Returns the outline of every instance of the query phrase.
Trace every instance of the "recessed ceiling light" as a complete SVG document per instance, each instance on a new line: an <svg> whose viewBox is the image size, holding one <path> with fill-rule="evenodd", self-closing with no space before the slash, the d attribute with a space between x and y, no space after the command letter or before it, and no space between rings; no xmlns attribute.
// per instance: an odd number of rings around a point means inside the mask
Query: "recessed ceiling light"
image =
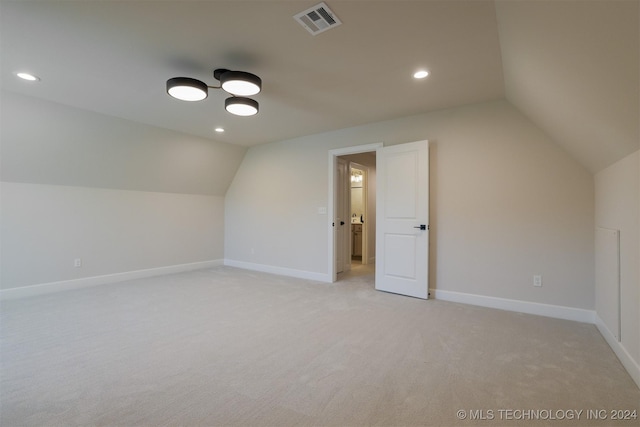
<svg viewBox="0 0 640 427"><path fill-rule="evenodd" d="M38 81L41 79L40 78L32 74L24 72L18 72L17 71L16 76L24 80L31 81Z"/></svg>
<svg viewBox="0 0 640 427"><path fill-rule="evenodd" d="M426 78L429 74L430 73L426 70L419 70L413 74L413 77L417 79L421 79Z"/></svg>
<svg viewBox="0 0 640 427"><path fill-rule="evenodd" d="M215 130L215 132L221 133L225 132L225 129L221 127L216 127Z"/></svg>

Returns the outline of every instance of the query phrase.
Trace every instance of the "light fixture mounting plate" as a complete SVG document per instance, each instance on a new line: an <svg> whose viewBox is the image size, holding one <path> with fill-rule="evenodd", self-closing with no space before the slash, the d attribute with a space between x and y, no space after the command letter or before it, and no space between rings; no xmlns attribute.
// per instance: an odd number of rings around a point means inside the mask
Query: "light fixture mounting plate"
<svg viewBox="0 0 640 427"><path fill-rule="evenodd" d="M220 79L222 75L223 74L229 71L231 71L227 69L219 68L220 69L216 69L213 71L213 75L216 80L220 80Z"/></svg>

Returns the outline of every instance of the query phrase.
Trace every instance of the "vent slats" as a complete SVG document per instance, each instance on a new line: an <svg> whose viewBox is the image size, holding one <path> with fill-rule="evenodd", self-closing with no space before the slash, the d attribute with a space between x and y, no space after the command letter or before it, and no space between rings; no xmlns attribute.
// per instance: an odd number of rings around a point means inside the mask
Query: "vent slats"
<svg viewBox="0 0 640 427"><path fill-rule="evenodd" d="M314 11L308 13L307 15L310 19L314 21L318 21L320 19L320 15L314 10Z"/></svg>
<svg viewBox="0 0 640 427"><path fill-rule="evenodd" d="M342 24L342 23L328 7L324 2L323 2L294 16L294 19L298 22L313 35L315 35Z"/></svg>
<svg viewBox="0 0 640 427"><path fill-rule="evenodd" d="M306 25L306 28L310 28L312 33L316 33L320 31L320 30L307 15L300 16L300 20Z"/></svg>
<svg viewBox="0 0 640 427"><path fill-rule="evenodd" d="M317 11L329 24L330 25L331 25L335 24L335 21L327 11L322 7L320 7Z"/></svg>

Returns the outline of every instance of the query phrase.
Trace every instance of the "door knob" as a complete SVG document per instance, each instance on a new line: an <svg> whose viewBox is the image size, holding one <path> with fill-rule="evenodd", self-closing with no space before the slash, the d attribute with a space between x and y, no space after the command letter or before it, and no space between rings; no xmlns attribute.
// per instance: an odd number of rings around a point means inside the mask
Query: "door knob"
<svg viewBox="0 0 640 427"><path fill-rule="evenodd" d="M427 229L425 224L422 224L419 226L412 227L414 228L422 230L426 230Z"/></svg>

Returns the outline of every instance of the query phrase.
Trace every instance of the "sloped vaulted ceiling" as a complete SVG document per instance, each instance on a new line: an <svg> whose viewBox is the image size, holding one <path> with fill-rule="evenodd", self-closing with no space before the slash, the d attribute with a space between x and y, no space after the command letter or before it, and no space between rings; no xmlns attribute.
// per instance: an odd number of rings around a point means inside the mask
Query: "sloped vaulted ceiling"
<svg viewBox="0 0 640 427"><path fill-rule="evenodd" d="M493 1L459 0L377 1L327 0L327 4L344 24L313 37L292 17L319 2L315 0L259 0L185 1L181 0L75 1L0 1L2 88L72 106L237 145L250 146L442 109L503 98L504 92L494 5ZM207 100L189 104L166 96L165 80L178 76L193 77L214 86L213 68L249 71L263 78L263 91L254 98L260 103L260 114L250 118L231 117L223 108L225 92L211 90ZM42 77L36 86L15 79L13 72L26 68ZM428 80L415 81L411 74L424 66L432 72ZM222 136L212 132L216 125L228 129Z"/></svg>
<svg viewBox="0 0 640 427"><path fill-rule="evenodd" d="M592 172L596 172L640 148L639 121L640 76L639 63L639 1L496 1L496 10L503 65L506 98L553 138L559 144Z"/></svg>
<svg viewBox="0 0 640 427"><path fill-rule="evenodd" d="M639 148L639 0L441 0L325 1L344 24L314 37L294 21L293 16L320 1L261 0L247 1L30 1L0 0L1 89L235 145L249 146L505 97L593 173ZM178 76L194 77L213 85L211 71L217 67L249 71L263 77L263 91L258 97L261 113L251 119L232 117L222 109L224 94L216 91L205 102L188 105L170 98L163 92L166 79ZM36 86L15 79L15 71L28 68L43 78ZM432 71L428 79L417 83L410 75L420 66ZM228 131L219 135L212 130L221 125Z"/></svg>

